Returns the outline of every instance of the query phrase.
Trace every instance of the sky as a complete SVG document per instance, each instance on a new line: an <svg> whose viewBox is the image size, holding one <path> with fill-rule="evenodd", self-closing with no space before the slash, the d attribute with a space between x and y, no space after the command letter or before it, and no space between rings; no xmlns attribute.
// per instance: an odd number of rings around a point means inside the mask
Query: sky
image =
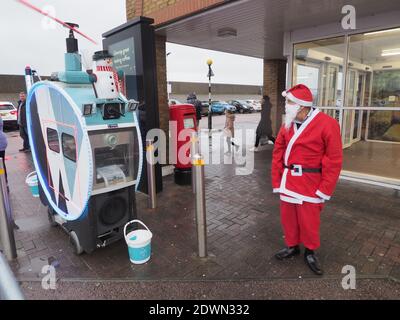
<svg viewBox="0 0 400 320"><path fill-rule="evenodd" d="M30 65L42 75L49 75L53 72L63 70L64 66L65 39L68 34L67 30L62 26L50 21L36 12L22 5L15 0L0 0L0 74L23 74L26 65ZM262 77L263 64L261 59L247 57L168 43L166 52L170 52L167 58L167 75L168 81L198 82L208 82L207 76L208 68L205 61L210 57L213 61L214 83L221 83L262 85ZM83 56L83 64L91 65L91 56L94 51L102 49L101 44L102 34L126 21L125 6L125 0L28 0L34 5L67 22L74 22L79 24L79 30L95 40L99 44L95 45L78 35L79 48Z"/></svg>

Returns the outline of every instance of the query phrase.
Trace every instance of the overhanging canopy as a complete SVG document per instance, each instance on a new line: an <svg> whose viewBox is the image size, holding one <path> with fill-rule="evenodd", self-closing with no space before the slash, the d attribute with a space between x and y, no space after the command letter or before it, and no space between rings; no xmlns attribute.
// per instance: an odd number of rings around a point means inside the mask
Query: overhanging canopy
<svg viewBox="0 0 400 320"><path fill-rule="evenodd" d="M355 5L357 18L369 16L385 12L400 10L400 1L386 0L238 0L236 1L229 1L224 5L204 12L157 28L156 33L166 36L168 42L207 49L268 59L283 58L283 36L285 31L291 31L296 29L313 27L341 21L343 15L341 11L344 5ZM224 37L217 35L222 30L222 34L237 34Z"/></svg>

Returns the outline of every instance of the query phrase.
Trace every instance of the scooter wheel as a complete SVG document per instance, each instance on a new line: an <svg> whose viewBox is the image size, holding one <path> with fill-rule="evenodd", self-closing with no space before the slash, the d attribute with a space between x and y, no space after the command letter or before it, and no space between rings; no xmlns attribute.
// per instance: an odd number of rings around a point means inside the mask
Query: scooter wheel
<svg viewBox="0 0 400 320"><path fill-rule="evenodd" d="M77 235L74 231L71 231L70 234L70 242L73 247L75 255L79 255L83 253L83 249L80 244L79 239Z"/></svg>
<svg viewBox="0 0 400 320"><path fill-rule="evenodd" d="M55 220L54 214L52 209L49 206L48 209L48 218L49 222L52 227L57 227L58 225L58 224Z"/></svg>

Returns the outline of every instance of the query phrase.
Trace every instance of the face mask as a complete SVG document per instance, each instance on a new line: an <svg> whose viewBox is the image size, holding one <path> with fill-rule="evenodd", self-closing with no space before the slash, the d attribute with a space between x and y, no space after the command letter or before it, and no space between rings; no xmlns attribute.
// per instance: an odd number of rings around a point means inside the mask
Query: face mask
<svg viewBox="0 0 400 320"><path fill-rule="evenodd" d="M290 104L286 103L285 108L285 114L286 112L285 119L285 128L288 130L295 119L301 107L300 105L296 104Z"/></svg>

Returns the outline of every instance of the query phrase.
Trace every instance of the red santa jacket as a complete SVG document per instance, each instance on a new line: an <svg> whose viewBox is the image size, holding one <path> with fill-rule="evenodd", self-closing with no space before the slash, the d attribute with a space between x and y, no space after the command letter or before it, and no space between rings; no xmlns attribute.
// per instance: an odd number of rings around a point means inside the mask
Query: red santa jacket
<svg viewBox="0 0 400 320"><path fill-rule="evenodd" d="M299 128L294 124L287 130L283 125L280 130L274 146L272 164L272 180L273 192L279 192L282 200L289 202L300 203L304 201L314 203L321 203L330 198L335 188L342 166L342 146L339 123L336 120L315 108L312 113ZM323 172L301 172L303 168L321 168ZM296 169L290 169L284 167L290 166L295 165Z"/></svg>

